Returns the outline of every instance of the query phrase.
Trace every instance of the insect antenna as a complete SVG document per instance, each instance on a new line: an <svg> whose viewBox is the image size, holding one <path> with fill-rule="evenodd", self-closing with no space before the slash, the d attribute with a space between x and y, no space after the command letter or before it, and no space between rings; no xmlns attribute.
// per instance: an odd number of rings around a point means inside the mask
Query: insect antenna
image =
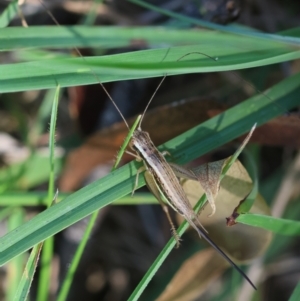
<svg viewBox="0 0 300 301"><path fill-rule="evenodd" d="M148 103L141 117L139 124L138 129L141 130L141 124L145 114L149 106L156 94L158 90L162 84L165 79L167 75L164 75L164 76L155 90ZM197 54L201 54L215 61L219 60L218 59L210 56L204 53L198 52L197 53ZM186 54L180 57L180 58L176 60L179 61L183 58L193 53L193 52Z"/></svg>
<svg viewBox="0 0 300 301"><path fill-rule="evenodd" d="M138 129L141 130L141 124L145 114L149 106L156 94L158 90L161 86L163 82L167 76L168 75L164 75L164 76L155 90L148 103L145 108L143 113L140 119L139 126L138 124Z"/></svg>
<svg viewBox="0 0 300 301"><path fill-rule="evenodd" d="M274 100L262 91L255 87L254 84L253 84L242 77L235 72L235 71L232 70L228 72L230 72L237 78L240 80L241 80L248 85L257 92L261 94L271 101L273 101ZM194 54L200 54L208 57L216 61L218 60L218 58L214 58L204 53L200 52L191 52L184 55L180 58L180 60L187 56ZM284 110L287 115L290 115L290 113L284 109L283 108L280 104L276 104L276 106L280 107Z"/></svg>
<svg viewBox="0 0 300 301"><path fill-rule="evenodd" d="M129 131L130 129L130 128L125 118L115 102L105 87L101 82L100 79L96 73L91 67L90 70L98 83L102 88L118 112L123 120ZM46 10L50 17L57 26L61 26L56 19L49 9L47 7L45 3L41 0L39 0L39 1L44 8ZM85 58L76 46L73 47L79 57L80 57L85 61L83 62L87 62Z"/></svg>

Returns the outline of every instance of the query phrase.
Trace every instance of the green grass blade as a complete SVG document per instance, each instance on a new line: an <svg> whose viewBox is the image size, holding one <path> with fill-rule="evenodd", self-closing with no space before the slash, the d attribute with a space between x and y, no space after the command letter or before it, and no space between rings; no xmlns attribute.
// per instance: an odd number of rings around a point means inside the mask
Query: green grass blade
<svg viewBox="0 0 300 301"><path fill-rule="evenodd" d="M247 136L243 142L238 148L235 152L229 159L226 163L222 170L221 179L222 179L241 153L251 137L256 127L256 122L252 127Z"/></svg>
<svg viewBox="0 0 300 301"><path fill-rule="evenodd" d="M164 150L170 151L176 163L184 164L220 146L249 131L252 126L255 122L260 125L273 118L285 112L300 103L300 74L297 74L281 82L265 92L268 97L261 95L255 96L190 130L163 145ZM95 211L126 195L131 192L137 168L136 163L130 163L99 180L94 182L69 196L61 202L44 211L22 226L22 232L17 229L0 238L0 264L3 264L15 256L21 253L50 236L58 232ZM139 187L145 184L144 179L140 176Z"/></svg>
<svg viewBox="0 0 300 301"><path fill-rule="evenodd" d="M13 300L16 301L23 301L27 300L28 295L31 285L35 272L38 261L39 256L43 245L43 242L35 246L34 246L28 259L21 279L15 295Z"/></svg>
<svg viewBox="0 0 300 301"><path fill-rule="evenodd" d="M23 162L14 164L0 170L0 191L15 190L19 189L24 190L31 188L43 183L49 179L50 168L49 165L49 158L42 151L41 153L35 152L27 159ZM55 165L57 173L62 167L62 157L58 156L55 160Z"/></svg>
<svg viewBox="0 0 300 301"><path fill-rule="evenodd" d="M133 41L141 41L153 48L163 48L182 45L199 45L200 40L203 47L212 44L216 46L218 42L227 47L237 40L247 44L243 48L247 49L248 45L247 41L272 45L275 43L281 42L287 46L300 45L300 35L299 31L295 30L280 35L272 35L264 33L253 33L249 36L249 30L245 36L236 34L237 29L227 26L220 26L226 30L230 28L234 33L209 30L201 30L165 28L158 26L132 27L106 26L33 26L28 28L18 27L12 27L4 28L0 33L0 51L5 51L21 49L44 48L67 48L82 47L107 49L131 46ZM253 44L251 49L254 49Z"/></svg>
<svg viewBox="0 0 300 301"><path fill-rule="evenodd" d="M22 276L22 270L25 259L25 254L15 257L7 266L7 287L6 296L7 300L12 300L17 288ZM14 209L13 213L9 216L8 221L8 231L15 229L23 224L25 220L25 211L21 208L14 208Z"/></svg>
<svg viewBox="0 0 300 301"><path fill-rule="evenodd" d="M86 15L83 19L81 23L85 25L92 25L94 24L97 17L97 9L99 6L103 1L104 0L94 0L91 6L91 7Z"/></svg>
<svg viewBox="0 0 300 301"><path fill-rule="evenodd" d="M0 16L0 28L4 28L7 27L11 20L17 15L18 11L18 0L13 0L2 13Z"/></svg>
<svg viewBox="0 0 300 301"><path fill-rule="evenodd" d="M129 143L133 133L136 129L142 116L140 114L137 118L125 139L123 144L117 156L117 158L113 166L112 171L114 171L116 169L120 162L127 147Z"/></svg>
<svg viewBox="0 0 300 301"><path fill-rule="evenodd" d="M299 281L291 296L288 301L296 301L300 300L300 281Z"/></svg>
<svg viewBox="0 0 300 301"><path fill-rule="evenodd" d="M48 91L47 91L39 109L38 112L34 125L30 130L30 140L31 144L35 145L38 138L43 132L44 129L46 124L48 127L49 119L50 115L51 117L51 112L53 101L55 97L56 90L52 89Z"/></svg>
<svg viewBox="0 0 300 301"><path fill-rule="evenodd" d="M68 270L57 299L57 301L62 301L66 300L70 288L73 280L73 278L79 263L85 248L92 231L94 227L94 225L97 219L98 213L100 211L95 211L91 216L91 217L85 230L84 234L76 251L74 257Z"/></svg>
<svg viewBox="0 0 300 301"><path fill-rule="evenodd" d="M53 257L53 253L54 243L53 237L49 237L45 242L42 252L41 261L41 269L40 273L38 290L37 295L37 300L46 301L48 298L49 289L50 285L51 269L51 262ZM54 156L55 144L55 133L57 117L59 98L60 86L58 86L56 90L55 95L53 102L52 108L50 125L49 142L49 147L50 153L49 158L50 172L49 176L48 195L48 203L47 205L49 208L54 198L54 187L55 175L54 164L55 160ZM37 252L37 257L40 249L38 247Z"/></svg>
<svg viewBox="0 0 300 301"><path fill-rule="evenodd" d="M237 222L253 226L258 227L283 235L292 236L296 236L300 235L300 222L296 221L278 218L273 217L264 215L247 213L248 214L242 214L237 218Z"/></svg>
<svg viewBox="0 0 300 301"><path fill-rule="evenodd" d="M162 49L153 49L98 57L72 58L58 57L60 58L23 63L0 65L0 92L11 92L41 89L56 88L58 83L61 87L98 83L98 78L102 83L120 80L153 77L161 76L166 74L170 75L234 70L268 65L300 58L300 49L281 43L266 41L256 41L255 39L233 36L228 41L224 41L224 37L220 37L219 41L214 40L214 43L189 46L181 46ZM209 53L213 57L218 57L218 61L215 61L197 54L190 55L178 62L177 59L191 52ZM243 49L239 45L244 45ZM222 43L222 47L218 46Z"/></svg>
<svg viewBox="0 0 300 301"><path fill-rule="evenodd" d="M288 37L285 37L273 34L269 34L261 33L252 29L245 29L245 27L241 28L241 26L226 26L194 18L183 15L169 10L160 8L154 5L152 5L144 1L140 0L128 0L131 2L139 5L148 9L156 11L164 15L186 22L186 23L198 25L207 28L219 31L231 33L248 36L252 36L258 38L266 38L273 39L281 41L288 41L296 43L294 44L299 44L299 40Z"/></svg>
<svg viewBox="0 0 300 301"><path fill-rule="evenodd" d="M46 206L48 202L47 193L43 192L24 192L6 192L1 194L1 206L6 206L7 208L0 210L0 221L8 216L13 211L13 207L20 206ZM138 193L138 191L133 199L131 196L126 196L114 202L113 205L126 205L149 204L157 204L156 200L151 194L147 193ZM65 198L70 196L72 193L59 193L56 202L60 202Z"/></svg>
<svg viewBox="0 0 300 301"><path fill-rule="evenodd" d="M52 108L50 124L49 143L50 157L49 155L50 173L49 177L48 196L48 206L49 208L53 200L54 195L55 167L54 169L55 160L55 156L54 152L55 148L55 133L57 118L58 108L59 98L60 86L58 86L55 93Z"/></svg>
<svg viewBox="0 0 300 301"><path fill-rule="evenodd" d="M266 256L265 255L267 264L268 263L273 260L277 257L283 252L289 248L294 244L294 240L292 236L280 235L274 235L274 239L272 241L270 246L267 251ZM285 213L284 214L284 218L290 220L298 220L300 215L300 198L298 197L297 199L293 200L292 204L285 209L287 209ZM284 172L281 173L284 174Z"/></svg>

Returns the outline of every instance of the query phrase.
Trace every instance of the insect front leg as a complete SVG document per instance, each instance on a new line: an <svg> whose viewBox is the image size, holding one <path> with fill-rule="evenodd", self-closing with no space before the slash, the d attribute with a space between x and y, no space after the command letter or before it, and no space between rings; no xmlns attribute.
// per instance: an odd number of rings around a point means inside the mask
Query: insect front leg
<svg viewBox="0 0 300 301"><path fill-rule="evenodd" d="M137 172L135 182L134 188L133 188L131 196L133 196L134 193L138 185L139 175L139 174L147 169L145 168L147 167L143 166L141 167L137 170Z"/></svg>
<svg viewBox="0 0 300 301"><path fill-rule="evenodd" d="M148 170L147 169L144 175L147 186L156 198L162 207L166 215L171 227L172 234L176 241L176 247L177 249L180 245L180 238L177 232L169 212L169 208L162 199L160 193L159 189L158 189L156 181L152 173Z"/></svg>
<svg viewBox="0 0 300 301"><path fill-rule="evenodd" d="M138 185L139 174L147 169L148 168L144 165L145 166L140 167L137 171L135 182L135 184L131 195L132 197ZM129 151L127 151L125 152L135 157L136 159L136 161L140 162L144 160L137 154L135 154Z"/></svg>
<svg viewBox="0 0 300 301"><path fill-rule="evenodd" d="M171 157L172 157L171 153L167 151L164 151L160 153L164 156L169 155Z"/></svg>

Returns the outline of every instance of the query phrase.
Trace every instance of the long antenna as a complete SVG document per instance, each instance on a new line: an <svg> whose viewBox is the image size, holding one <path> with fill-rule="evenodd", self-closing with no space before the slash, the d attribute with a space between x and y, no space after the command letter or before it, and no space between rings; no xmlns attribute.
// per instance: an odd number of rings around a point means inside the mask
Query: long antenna
<svg viewBox="0 0 300 301"><path fill-rule="evenodd" d="M240 80L241 80L248 85L257 92L263 95L268 99L271 101L273 101L272 98L267 95L262 91L257 88L250 82L246 80L242 77L238 75L235 71L231 70L228 72L231 72L234 76ZM191 52L182 56L179 60L181 60L183 58L192 54L200 54L208 57L216 61L218 60L218 58L214 58L204 53L200 52ZM288 115L290 113L286 111L285 111ZM279 104L275 104L279 106L281 105Z"/></svg>
<svg viewBox="0 0 300 301"><path fill-rule="evenodd" d="M93 75L97 81L103 89L106 94L115 107L116 109L119 113L125 124L128 129L130 129L128 124L125 118L118 107L105 87L101 82L98 76L92 68L90 68L91 71ZM44 8L48 13L50 17L57 26L61 26L57 21L53 14L51 12L47 7L45 3L41 0L39 0L39 1ZM85 58L76 46L73 46L74 49L78 55L79 56L86 62L87 62Z"/></svg>
<svg viewBox="0 0 300 301"><path fill-rule="evenodd" d="M167 75L166 73L162 79L154 92L149 101L141 117L138 128L140 131L141 127L141 124L143 120L145 114L149 106L157 92L160 87L165 79ZM179 61L183 58L189 55L194 53L201 54L215 61L219 60L218 59L210 56L204 53L198 52L192 52L187 54L186 54L180 57L180 58L176 60Z"/></svg>
<svg viewBox="0 0 300 301"><path fill-rule="evenodd" d="M145 114L149 106L157 92L160 87L165 79L167 75L164 75L164 76L155 90L148 103L144 110L143 114L142 114L139 124L138 129L141 130L141 124Z"/></svg>

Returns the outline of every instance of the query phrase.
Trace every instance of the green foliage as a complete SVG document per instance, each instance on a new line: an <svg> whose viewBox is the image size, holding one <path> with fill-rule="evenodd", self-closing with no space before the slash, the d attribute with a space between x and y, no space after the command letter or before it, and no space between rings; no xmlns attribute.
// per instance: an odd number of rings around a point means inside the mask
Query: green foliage
<svg viewBox="0 0 300 301"><path fill-rule="evenodd" d="M283 34L271 35L249 30L210 27L218 30L187 30L156 27L134 27L136 28L75 26L73 27L34 27L26 29L19 27L3 28L0 33L0 45L2 51L15 51L24 62L0 65L0 93L53 88L59 85L63 87L90 84L98 81L105 82L129 79L138 79L157 76L235 70L275 64L300 58L300 34L298 29L293 29ZM41 247L40 243L86 216L126 196L131 192L138 164L130 163L74 193L65 197L61 202L55 204L25 223L0 238L0 265L4 264L36 245L28 262L29 279L21 279L16 301L24 299L30 286ZM269 89L265 93L250 98L164 144L160 148L170 151L176 163L184 164L213 150L249 131L255 122L260 125L300 104L300 73L287 78ZM53 200L54 186L54 164L59 172L61 160L54 157L54 137L55 119L51 120L50 162L33 151L27 162L20 163L0 171L0 188L3 193L3 203L6 198L15 199L17 205L37 204L40 199L38 195L25 191L46 180L51 173L47 201ZM86 46L103 49L124 47L141 38L152 49L118 54L86 58L72 58L67 55L60 55L41 50L48 47L55 48L66 48ZM289 219L277 219L270 217L247 214L239 217L238 221L285 235L299 235L299 222ZM136 300L175 245L174 241L170 240L132 296L130 300ZM35 138L40 132L50 105L45 101L36 130L31 133ZM9 14L17 1L1 15L0 26L4 27L13 16ZM154 202L152 197L146 196L140 203ZM296 300L299 289L299 284L290 300ZM178 229L181 235L187 227L186 222ZM212 60L199 53L207 53L218 61ZM31 54L25 50L34 48L38 50ZM144 185L144 179L140 176L139 187ZM52 113L52 118L56 117L57 106ZM184 54L193 53L178 61ZM50 249L48 259L53 255ZM4 214L12 212L6 210Z"/></svg>

